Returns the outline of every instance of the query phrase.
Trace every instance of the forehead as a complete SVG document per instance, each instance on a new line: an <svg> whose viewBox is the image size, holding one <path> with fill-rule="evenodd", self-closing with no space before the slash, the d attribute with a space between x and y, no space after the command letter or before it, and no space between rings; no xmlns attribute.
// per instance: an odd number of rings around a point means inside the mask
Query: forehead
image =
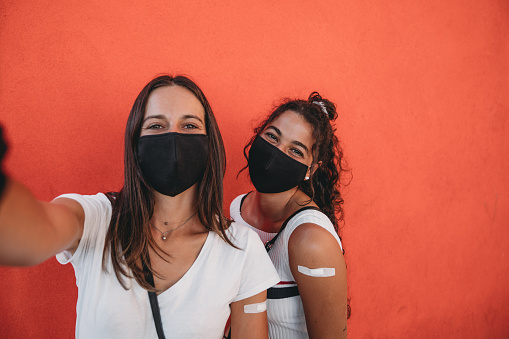
<svg viewBox="0 0 509 339"><path fill-rule="evenodd" d="M154 89L150 94L148 98L144 116L153 115L166 115L169 117L183 115L196 115L204 119L205 112L203 106L193 93L186 88L176 85L166 86Z"/></svg>
<svg viewBox="0 0 509 339"><path fill-rule="evenodd" d="M286 139L290 141L298 141L306 145L310 150L314 143L313 132L313 128L311 124L307 122L305 118L301 115L291 110L287 110L281 114L270 123L267 127L273 126L277 128L281 131L282 138Z"/></svg>

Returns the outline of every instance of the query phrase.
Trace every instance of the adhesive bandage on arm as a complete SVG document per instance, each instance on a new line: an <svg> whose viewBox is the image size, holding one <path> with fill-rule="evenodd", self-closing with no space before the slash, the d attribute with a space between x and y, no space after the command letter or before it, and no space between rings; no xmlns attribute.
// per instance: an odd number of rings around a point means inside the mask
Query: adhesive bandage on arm
<svg viewBox="0 0 509 339"><path fill-rule="evenodd" d="M267 307L266 305L266 301L264 301L264 302L246 305L244 305L244 313L260 313L266 311Z"/></svg>
<svg viewBox="0 0 509 339"><path fill-rule="evenodd" d="M298 271L303 274L308 276L315 277L330 277L335 275L335 268L320 268L312 269L302 266L298 265Z"/></svg>

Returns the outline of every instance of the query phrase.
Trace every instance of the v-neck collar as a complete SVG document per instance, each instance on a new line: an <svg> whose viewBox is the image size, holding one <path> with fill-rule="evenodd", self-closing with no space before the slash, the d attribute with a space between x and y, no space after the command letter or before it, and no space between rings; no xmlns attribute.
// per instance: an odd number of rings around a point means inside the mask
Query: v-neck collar
<svg viewBox="0 0 509 339"><path fill-rule="evenodd" d="M193 279L193 277L203 264L206 260L210 247L214 237L214 232L209 231L206 239L197 257L189 268L180 279L171 286L156 296L160 302L164 302L167 297L166 296L178 291L181 285L185 284L186 280Z"/></svg>

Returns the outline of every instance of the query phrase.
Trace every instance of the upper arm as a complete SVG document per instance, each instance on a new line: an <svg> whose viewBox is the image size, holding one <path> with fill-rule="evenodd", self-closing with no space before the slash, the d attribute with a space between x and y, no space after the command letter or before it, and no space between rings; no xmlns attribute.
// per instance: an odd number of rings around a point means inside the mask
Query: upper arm
<svg viewBox="0 0 509 339"><path fill-rule="evenodd" d="M294 230L290 237L288 245L290 268L297 284L304 309L307 327L310 338L341 338L346 337L347 299L346 267L342 251L336 239L325 229L313 223L301 224ZM298 266L310 269L325 268L334 269L334 275L324 276L312 276L300 272Z"/></svg>
<svg viewBox="0 0 509 339"><path fill-rule="evenodd" d="M266 302L266 290L251 297L231 303L231 328L232 338L261 339L268 339L268 334L267 311L255 311L252 313L248 311L255 307L247 305L252 305Z"/></svg>
<svg viewBox="0 0 509 339"><path fill-rule="evenodd" d="M53 222L54 227L62 234L63 241L65 245L65 249L73 254L77 248L83 232L84 226L85 215L82 205L75 200L67 198L57 198L48 205L53 205L50 209L49 215ZM60 251L56 253L62 252Z"/></svg>

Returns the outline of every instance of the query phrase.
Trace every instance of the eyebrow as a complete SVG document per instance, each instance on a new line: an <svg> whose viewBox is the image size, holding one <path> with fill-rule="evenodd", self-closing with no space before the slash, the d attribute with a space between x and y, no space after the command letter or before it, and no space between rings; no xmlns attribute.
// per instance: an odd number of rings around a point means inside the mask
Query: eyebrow
<svg viewBox="0 0 509 339"><path fill-rule="evenodd" d="M296 140L292 141L292 144L296 145L302 148L308 153L309 153L309 149L302 143ZM277 127L270 125L272 126L267 127L267 129L273 129L276 133L277 134L281 137L282 135L281 131Z"/></svg>
<svg viewBox="0 0 509 339"><path fill-rule="evenodd" d="M303 148L306 152L307 153L309 153L309 151L307 147L305 145L298 141L292 141L292 143Z"/></svg>
<svg viewBox="0 0 509 339"><path fill-rule="evenodd" d="M149 115L151 116L147 116L143 121L143 123L146 121L150 119L165 119L167 118L163 115Z"/></svg>
<svg viewBox="0 0 509 339"><path fill-rule="evenodd" d="M183 118L186 119L195 119L199 121L203 124L203 122L201 118L195 115L184 115Z"/></svg>
<svg viewBox="0 0 509 339"><path fill-rule="evenodd" d="M276 127L271 125L272 126L268 126L267 129L273 129L278 135L279 136L283 135L282 134L280 130Z"/></svg>
<svg viewBox="0 0 509 339"><path fill-rule="evenodd" d="M146 120L152 119L161 119L165 120L167 116L163 115L159 114L160 115L151 115L146 117L143 121L144 124ZM199 117L195 115L184 115L183 117L184 121L186 119L195 119L203 123L202 119Z"/></svg>

